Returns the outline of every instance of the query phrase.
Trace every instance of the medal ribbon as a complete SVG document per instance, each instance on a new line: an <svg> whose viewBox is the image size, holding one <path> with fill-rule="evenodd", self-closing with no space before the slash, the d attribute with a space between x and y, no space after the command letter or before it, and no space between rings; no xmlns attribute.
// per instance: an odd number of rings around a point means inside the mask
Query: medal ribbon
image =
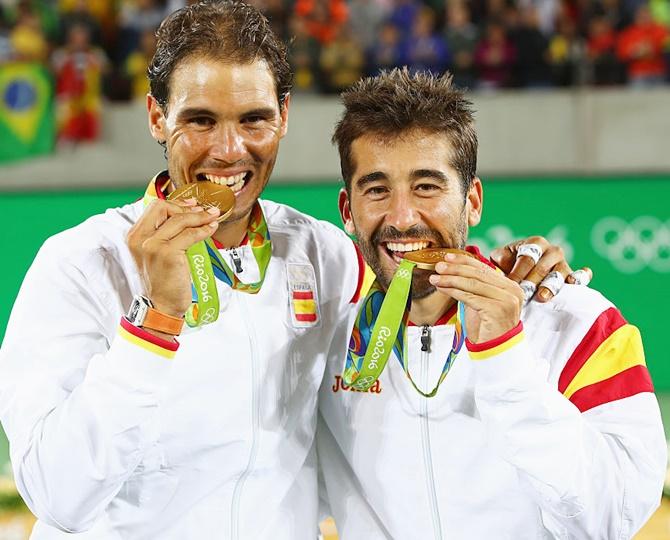
<svg viewBox="0 0 670 540"><path fill-rule="evenodd" d="M260 279L254 283L242 283L222 257L211 238L197 243L186 250L192 280L193 302L184 317L188 325L193 327L211 323L217 320L219 312L219 299L216 284L216 278L236 290L254 295L259 292L264 281L271 254L271 242L270 235L260 203L257 201L252 209L247 232L247 236L255 259L259 267ZM160 174L149 184L143 200L145 207L160 196L159 191L170 189L171 181L159 187L155 183Z"/></svg>
<svg viewBox="0 0 670 540"><path fill-rule="evenodd" d="M424 392L414 382L409 372L406 347L406 329L411 304L410 291L412 275L415 264L407 260L403 260L396 271L386 294L375 280L363 303L357 316L351 336L343 378L344 383L359 391L366 391L372 386L382 373L393 349L406 375L417 392L426 397L433 397L446 377L464 342L465 336L461 322L462 316L462 309L457 317L452 346L444 365L438 382L430 392ZM396 336L391 343L390 336Z"/></svg>

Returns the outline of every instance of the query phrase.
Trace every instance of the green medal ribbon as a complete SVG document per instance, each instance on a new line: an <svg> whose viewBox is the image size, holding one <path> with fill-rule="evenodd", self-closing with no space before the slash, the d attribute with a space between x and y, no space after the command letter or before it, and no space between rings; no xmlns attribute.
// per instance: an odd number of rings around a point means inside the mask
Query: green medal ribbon
<svg viewBox="0 0 670 540"><path fill-rule="evenodd" d="M394 347L406 309L415 263L407 260L402 260L394 275L380 308L373 303L364 302L361 311L368 311L366 320L375 319L362 362L349 364L349 356L343 377L345 383L360 391L367 391L380 376L386 365L389 356Z"/></svg>
<svg viewBox="0 0 670 540"><path fill-rule="evenodd" d="M451 350L445 362L439 380L431 392L424 392L415 383L410 375L408 367L405 335L411 299L409 293L415 264L407 260L402 260L385 295L376 280L362 304L351 335L346 364L342 378L345 384L359 391L367 391L380 376L386 365L389 355L394 351L407 377L416 391L425 397L434 397L446 377L465 340L465 334L460 320L462 316L462 305L457 317Z"/></svg>

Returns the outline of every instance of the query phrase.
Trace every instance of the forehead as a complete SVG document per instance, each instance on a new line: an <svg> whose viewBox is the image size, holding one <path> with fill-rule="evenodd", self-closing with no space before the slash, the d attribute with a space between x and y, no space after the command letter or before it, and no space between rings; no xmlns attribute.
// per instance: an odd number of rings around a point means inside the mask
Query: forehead
<svg viewBox="0 0 670 540"><path fill-rule="evenodd" d="M357 177L375 172L383 172L390 178L405 178L413 171L431 169L443 171L449 177L457 172L452 166L453 148L448 136L444 133L436 133L419 130L414 130L393 136L368 133L359 137L352 142L351 150L354 167L353 182Z"/></svg>
<svg viewBox="0 0 670 540"><path fill-rule="evenodd" d="M205 57L188 57L180 62L172 74L170 82L169 108L198 107L214 109L226 109L242 107L278 107L274 78L266 62L261 60L246 64L228 63Z"/></svg>

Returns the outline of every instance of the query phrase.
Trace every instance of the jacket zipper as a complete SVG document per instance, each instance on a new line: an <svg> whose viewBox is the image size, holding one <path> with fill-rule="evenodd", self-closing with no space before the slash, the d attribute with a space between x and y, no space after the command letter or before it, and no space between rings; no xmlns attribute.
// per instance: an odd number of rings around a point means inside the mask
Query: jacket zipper
<svg viewBox="0 0 670 540"><path fill-rule="evenodd" d="M427 488L433 524L434 536L435 540L442 540L442 531L436 492L430 440L428 406L428 398L421 396L421 422L422 442ZM427 325L423 325L421 335L421 350L422 386L427 389L429 382L429 361L431 341L431 327Z"/></svg>
<svg viewBox="0 0 670 540"><path fill-rule="evenodd" d="M236 249L232 247L231 251L231 255L232 259L235 269L235 273L238 274L243 272L242 262L240 257Z"/></svg>
<svg viewBox="0 0 670 540"><path fill-rule="evenodd" d="M234 294L241 308L242 318L246 327L249 338L251 357L251 396L252 418L252 443L248 461L246 466L236 483L234 488L231 506L231 540L239 540L239 526L240 500L244 486L255 465L258 452L258 445L260 418L260 399L257 387L258 371L257 345L256 336L253 325L250 322L249 314L241 294Z"/></svg>

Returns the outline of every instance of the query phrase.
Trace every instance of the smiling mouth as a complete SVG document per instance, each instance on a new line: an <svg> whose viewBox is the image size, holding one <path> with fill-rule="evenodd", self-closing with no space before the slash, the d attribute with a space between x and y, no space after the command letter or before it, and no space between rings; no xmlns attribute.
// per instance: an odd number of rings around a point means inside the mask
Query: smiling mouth
<svg viewBox="0 0 670 540"><path fill-rule="evenodd" d="M246 172L242 172L235 175L223 176L214 175L209 173L201 173L195 176L198 181L208 181L218 185L224 185L228 187L236 194L240 192L252 177L252 171L248 171Z"/></svg>
<svg viewBox="0 0 670 540"><path fill-rule="evenodd" d="M384 249L388 255L395 263L399 264L403 259L406 253L411 252L430 247L434 247L432 241L422 240L420 241L416 240L415 241L391 242L393 241L383 242L380 244Z"/></svg>

